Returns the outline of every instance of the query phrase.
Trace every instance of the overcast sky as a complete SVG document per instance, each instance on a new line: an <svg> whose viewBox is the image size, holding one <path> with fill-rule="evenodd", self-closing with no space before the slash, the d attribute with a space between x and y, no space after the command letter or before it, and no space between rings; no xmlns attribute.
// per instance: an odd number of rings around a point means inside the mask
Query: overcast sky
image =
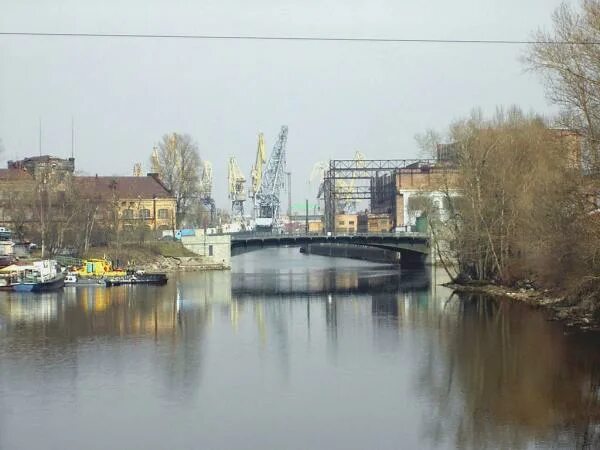
<svg viewBox="0 0 600 450"><path fill-rule="evenodd" d="M414 135L428 128L442 129L477 105L490 112L498 105L520 104L524 109L549 114L554 110L545 99L540 78L524 71L519 61L523 46L384 43L299 42L40 37L0 37L0 136L5 148L2 160L38 155L38 121L41 116L43 132L42 153L68 157L71 150L71 116L75 121L75 167L92 175L131 175L134 163L141 162L146 170L153 145L167 132L190 133L198 143L201 157L213 162L215 196L219 207L226 207L226 159L234 154L248 179L255 155L258 131L264 132L269 152L283 123L289 126L288 165L292 172L295 204L308 196L308 179L313 163L331 158L351 158L358 149L370 159L417 157ZM66 1L0 0L0 31L270 35L467 39L528 39L537 27L549 27L551 12L560 4L560 0L346 0L211 0L179 1L139 0Z"/></svg>

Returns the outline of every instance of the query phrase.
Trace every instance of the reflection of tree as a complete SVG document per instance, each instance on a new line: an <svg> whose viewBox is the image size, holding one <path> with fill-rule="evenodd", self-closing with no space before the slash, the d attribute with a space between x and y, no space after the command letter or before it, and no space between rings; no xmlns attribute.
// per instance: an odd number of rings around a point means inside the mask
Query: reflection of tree
<svg viewBox="0 0 600 450"><path fill-rule="evenodd" d="M535 442L567 442L567 446L582 445L581 439L594 440L599 438L589 434L600 417L600 408L596 393L599 386L598 360L585 359L576 351L580 347L564 337L560 329L546 322L542 315L529 311L525 306L475 297L471 297L460 303L457 324L440 323L437 338L432 338L425 353L428 357L421 374L420 385L434 399L438 408L429 425L429 436L437 442L453 435L455 445L461 448L524 448ZM443 322L452 320L449 314Z"/></svg>

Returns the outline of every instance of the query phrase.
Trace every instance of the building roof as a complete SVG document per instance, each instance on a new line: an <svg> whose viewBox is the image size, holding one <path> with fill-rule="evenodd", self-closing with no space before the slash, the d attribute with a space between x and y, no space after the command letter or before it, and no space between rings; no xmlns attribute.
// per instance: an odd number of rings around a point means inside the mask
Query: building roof
<svg viewBox="0 0 600 450"><path fill-rule="evenodd" d="M120 199L130 199L173 198L173 196L159 180L156 176L149 175L147 176L75 176L74 181L79 191L86 196L99 196L102 198L109 198L115 195Z"/></svg>
<svg viewBox="0 0 600 450"><path fill-rule="evenodd" d="M0 169L0 181L21 181L26 180L30 181L34 179L27 171L20 169Z"/></svg>

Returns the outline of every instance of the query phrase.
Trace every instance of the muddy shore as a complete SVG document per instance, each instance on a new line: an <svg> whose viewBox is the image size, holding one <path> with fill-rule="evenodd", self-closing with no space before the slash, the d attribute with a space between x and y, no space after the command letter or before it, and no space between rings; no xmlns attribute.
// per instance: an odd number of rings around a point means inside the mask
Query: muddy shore
<svg viewBox="0 0 600 450"><path fill-rule="evenodd" d="M202 257L168 257L158 256L153 259L155 260L146 262L142 265L145 270L164 272L188 271L226 270L230 268L222 264L218 264L206 262Z"/></svg>
<svg viewBox="0 0 600 450"><path fill-rule="evenodd" d="M600 332L600 318L589 305L587 301L573 301L569 296L546 290L541 291L533 288L516 288L489 284L465 285L449 283L444 285L459 293L481 294L516 301L523 302L532 307L546 311L550 320L560 321L567 329Z"/></svg>

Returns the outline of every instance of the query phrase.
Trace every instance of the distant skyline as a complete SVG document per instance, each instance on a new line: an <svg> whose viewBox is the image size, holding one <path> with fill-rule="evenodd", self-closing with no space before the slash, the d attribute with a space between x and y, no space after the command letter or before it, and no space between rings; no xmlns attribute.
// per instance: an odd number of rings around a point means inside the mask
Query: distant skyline
<svg viewBox="0 0 600 450"><path fill-rule="evenodd" d="M269 153L283 124L288 125L288 169L292 172L294 204L300 204L309 194L308 178L314 163L332 158L351 158L358 149L368 158L408 158L420 156L413 136L430 128L444 130L450 122L469 113L475 106L492 113L497 106L519 105L525 110L550 115L555 111L545 99L542 81L534 74L525 72L519 61L527 46L521 45L244 41L0 36L0 138L5 149L2 160L38 155L39 118L42 122L42 153L68 158L71 152L71 118L75 119L75 167L91 175L130 175L137 161L148 171L150 153L163 134L175 131L190 134L198 144L201 157L213 163L215 197L219 208L227 209L227 158L235 155L249 183L259 132L264 132ZM444 39L496 39L527 40L538 27L549 27L551 15L560 0L453 1L403 2L389 0L305 1L232 0L184 1L14 1L0 0L0 31L190 34L284 35Z"/></svg>

